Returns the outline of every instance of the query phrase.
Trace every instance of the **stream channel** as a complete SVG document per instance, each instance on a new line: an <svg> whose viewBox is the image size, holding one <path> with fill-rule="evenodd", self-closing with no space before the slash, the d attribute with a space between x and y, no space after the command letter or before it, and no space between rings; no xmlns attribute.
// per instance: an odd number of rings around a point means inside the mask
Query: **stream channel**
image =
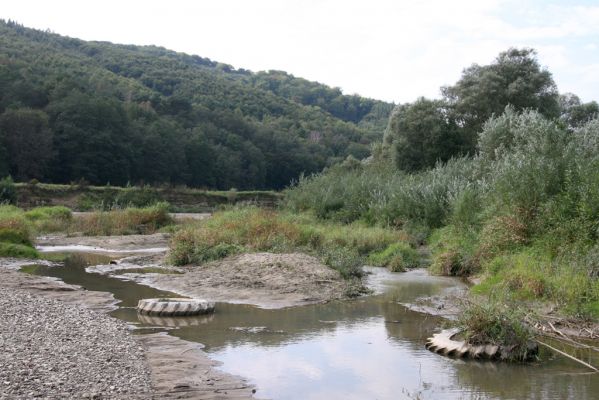
<svg viewBox="0 0 599 400"><path fill-rule="evenodd" d="M390 273L383 269L370 268L370 284L378 294L354 300L280 309L263 309L248 305L217 303L215 313L209 316L170 318L139 316L134 308L140 298L175 296L149 287L112 277L86 272L85 268L92 265L107 264L110 257L85 253L71 253L62 266L26 266L29 273L60 278L67 283L80 285L90 290L111 292L120 303L112 315L136 325L138 334L163 330L183 339L202 343L210 357L222 362L221 370L246 378L257 387L257 398L287 399L599 399L599 377L570 360L541 351L541 360L535 363L519 364L452 359L434 354L424 348L425 339L442 326L443 319L410 310L402 305L423 296L439 295L464 286L458 279L428 276L422 269L403 273Z"/></svg>

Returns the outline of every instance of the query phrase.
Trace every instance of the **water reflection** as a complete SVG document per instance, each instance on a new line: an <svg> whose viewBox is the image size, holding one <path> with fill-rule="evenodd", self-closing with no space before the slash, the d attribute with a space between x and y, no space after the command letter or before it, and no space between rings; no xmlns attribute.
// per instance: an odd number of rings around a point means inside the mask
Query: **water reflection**
<svg viewBox="0 0 599 400"><path fill-rule="evenodd" d="M63 267L38 267L34 273L59 277L67 282L82 285L88 289L110 291L121 301L121 308L112 314L117 317L146 327L155 326L173 328L169 332L184 339L203 343L211 356L223 362L222 369L248 378L259 387L259 397L281 399L393 399L402 398L447 399L591 399L599 397L599 378L570 361L542 353L543 361L537 364L514 364L466 361L445 358L424 350L424 340L442 324L441 319L412 311L400 305L425 295L439 295L460 286L459 282L453 279L430 277L419 271L390 275L379 269L371 281L380 294L357 300L275 310L260 309L252 306L218 303L215 315L178 318L163 318L139 316L132 307L141 298L174 295L122 280L85 272L85 266L108 262L104 257L78 254L68 258Z"/></svg>

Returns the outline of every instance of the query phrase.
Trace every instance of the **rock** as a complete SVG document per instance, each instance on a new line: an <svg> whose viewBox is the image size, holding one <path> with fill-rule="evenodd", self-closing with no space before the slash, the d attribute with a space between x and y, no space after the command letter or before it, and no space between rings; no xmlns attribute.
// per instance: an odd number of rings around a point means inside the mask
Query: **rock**
<svg viewBox="0 0 599 400"><path fill-rule="evenodd" d="M0 282L0 341L2 348L0 355L1 372L0 399L46 398L51 399L74 398L103 398L101 391L119 392L119 398L151 398L150 370L131 335L126 323L80 305L70 304L49 298L31 295L22 289L4 288Z"/></svg>

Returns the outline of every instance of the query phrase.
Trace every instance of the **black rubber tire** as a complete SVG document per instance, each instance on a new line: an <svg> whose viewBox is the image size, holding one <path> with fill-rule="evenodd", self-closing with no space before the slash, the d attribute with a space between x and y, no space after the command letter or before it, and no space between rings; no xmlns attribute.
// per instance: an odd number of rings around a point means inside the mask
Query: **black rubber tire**
<svg viewBox="0 0 599 400"><path fill-rule="evenodd" d="M160 316L185 316L205 314L210 313L214 311L214 303L200 299L178 298L157 298L155 299L143 299L138 302L137 311L142 314Z"/></svg>

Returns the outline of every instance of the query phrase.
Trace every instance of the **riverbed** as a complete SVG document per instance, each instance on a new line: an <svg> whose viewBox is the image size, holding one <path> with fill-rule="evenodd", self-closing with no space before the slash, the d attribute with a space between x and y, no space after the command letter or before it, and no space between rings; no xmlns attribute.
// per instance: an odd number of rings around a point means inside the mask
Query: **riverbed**
<svg viewBox="0 0 599 400"><path fill-rule="evenodd" d="M244 377L257 388L256 397L278 399L391 399L404 398L435 399L511 399L532 398L555 399L594 399L599 391L599 378L574 362L542 351L539 363L513 364L451 359L434 354L424 348L425 339L446 324L446 319L411 310L405 306L423 297L444 296L465 286L457 279L429 276L423 269L403 273L390 273L383 269L369 268L369 284L377 294L352 300L274 309L267 309L241 304L217 303L215 313L209 316L176 318L139 317L134 308L140 298L176 295L112 276L86 272L86 266L108 263L109 257L82 253L70 255L61 266L42 265L28 268L28 272L39 275L56 277L68 283L80 285L89 290L111 292L119 302L111 315L134 324L140 334L162 331L190 342L202 343L210 357L223 363L219 368L228 373Z"/></svg>

